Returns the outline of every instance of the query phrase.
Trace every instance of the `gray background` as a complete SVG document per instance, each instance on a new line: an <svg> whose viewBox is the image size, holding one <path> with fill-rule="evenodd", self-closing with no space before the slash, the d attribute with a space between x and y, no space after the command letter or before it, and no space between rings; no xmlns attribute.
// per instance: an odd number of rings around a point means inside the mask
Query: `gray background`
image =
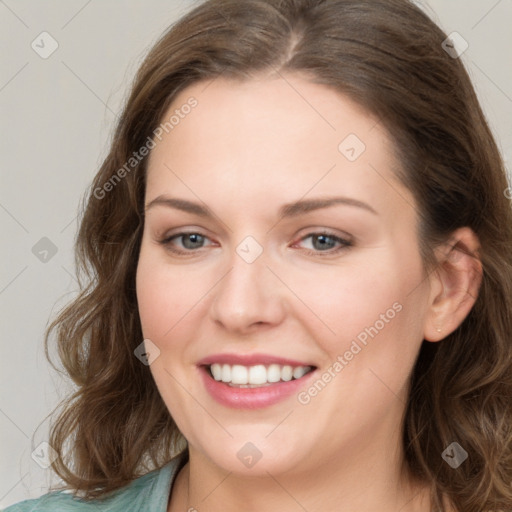
<svg viewBox="0 0 512 512"><path fill-rule="evenodd" d="M195 2L183 0L101 0L0 0L0 33L4 50L0 66L1 154L0 220L3 234L0 291L2 346L0 373L0 429L1 435L0 508L29 497L36 497L46 492L48 483L56 480L49 469L42 468L36 461L44 464L44 452L39 449L33 459L32 451L47 439L47 414L71 389L69 382L49 368L44 355L43 334L49 318L76 294L72 248L77 226L78 203L105 155L113 127L131 80L144 55L168 25L188 10ZM470 45L462 57L473 80L483 107L509 167L512 160L512 31L512 0L428 0L420 4L447 33L458 31ZM58 42L58 49L45 60L30 46L34 40L41 52L50 48L50 40L37 37L45 30ZM39 241L46 236L57 250L53 256L48 241Z"/></svg>

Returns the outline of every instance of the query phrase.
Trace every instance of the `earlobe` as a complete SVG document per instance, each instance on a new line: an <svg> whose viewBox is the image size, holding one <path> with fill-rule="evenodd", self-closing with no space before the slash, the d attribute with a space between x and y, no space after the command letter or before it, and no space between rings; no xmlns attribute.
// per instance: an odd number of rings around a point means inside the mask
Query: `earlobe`
<svg viewBox="0 0 512 512"><path fill-rule="evenodd" d="M482 278L482 266L479 256L480 245L477 236L470 228L464 227L457 230L453 233L446 245L439 249L438 266L431 275L431 294L429 298L429 308L425 318L424 339L433 342L440 341L457 329L462 323L476 302Z"/></svg>

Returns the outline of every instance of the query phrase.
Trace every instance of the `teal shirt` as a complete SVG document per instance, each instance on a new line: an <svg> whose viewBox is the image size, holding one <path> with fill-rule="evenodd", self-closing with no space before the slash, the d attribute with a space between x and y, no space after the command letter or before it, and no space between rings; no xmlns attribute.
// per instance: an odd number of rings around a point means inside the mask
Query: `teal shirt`
<svg viewBox="0 0 512 512"><path fill-rule="evenodd" d="M184 466L188 459L188 455L186 451L173 459L161 469L153 471L136 479L125 487L118 490L104 500L85 501L75 497L71 494L58 491L48 493L36 499L31 499L20 502L6 508L1 512L134 512L166 512L173 483L180 469Z"/></svg>

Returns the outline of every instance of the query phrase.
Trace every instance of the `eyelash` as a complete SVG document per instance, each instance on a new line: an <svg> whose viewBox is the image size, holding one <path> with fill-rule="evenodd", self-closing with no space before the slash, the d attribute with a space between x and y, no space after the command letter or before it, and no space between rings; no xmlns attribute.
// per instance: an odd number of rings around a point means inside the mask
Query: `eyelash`
<svg viewBox="0 0 512 512"><path fill-rule="evenodd" d="M299 242L306 240L309 238L323 236L330 238L336 243L341 244L337 249L332 249L324 251L306 249L305 251L307 255L322 256L322 257L335 255L353 246L353 242L350 240L344 239L327 231L322 231L318 232L312 232L301 238ZM176 254L186 256L191 256L204 247L202 247L197 250L192 249L184 250L178 250L172 246L172 241L176 239L191 235L199 235L205 239L209 238L196 231L191 231L189 232L181 232L170 236L158 241L158 243L164 246L168 250Z"/></svg>

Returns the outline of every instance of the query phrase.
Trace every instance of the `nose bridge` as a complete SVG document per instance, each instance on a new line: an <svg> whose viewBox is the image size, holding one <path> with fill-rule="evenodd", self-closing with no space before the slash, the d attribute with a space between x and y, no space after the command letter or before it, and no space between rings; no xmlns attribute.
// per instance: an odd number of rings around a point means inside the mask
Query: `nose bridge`
<svg viewBox="0 0 512 512"><path fill-rule="evenodd" d="M274 324L280 321L284 312L283 296L280 290L280 283L267 267L268 257L262 246L251 237L247 237L236 248L231 255L229 262L230 270L218 284L211 307L211 313L215 321L221 323L226 329L243 330L257 324Z"/></svg>

